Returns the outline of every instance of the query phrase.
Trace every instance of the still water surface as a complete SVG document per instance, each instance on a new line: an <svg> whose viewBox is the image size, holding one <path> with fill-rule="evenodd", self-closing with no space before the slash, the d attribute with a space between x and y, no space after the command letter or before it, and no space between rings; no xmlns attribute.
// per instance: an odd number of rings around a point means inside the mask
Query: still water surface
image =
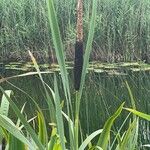
<svg viewBox="0 0 150 150"><path fill-rule="evenodd" d="M125 102L125 107L131 107L131 103L127 88L125 82L127 81L130 87L134 97L136 104L137 110L150 114L150 71L133 71L125 70L120 74L103 72L98 70L96 71L89 71L86 78L86 82L84 87L82 99L80 113L81 117L81 125L84 133L90 133L95 130L103 127L104 123L109 116L117 109L122 102ZM7 82L0 83L5 90L9 89L13 90L14 94L14 99L20 108L26 103L25 109L27 114L32 117L36 115L35 109L31 99L25 94L21 90L25 91L27 93L35 100L47 115L47 105L45 99L45 94L38 76L34 74L33 76L29 76L11 79ZM141 137L144 143L150 143L150 131L149 133L150 126L149 122L142 120L140 121L141 127L140 126ZM74 99L73 78L73 71L69 69L69 74L70 86L72 93L72 103L74 107ZM53 73L43 75L45 82L49 84L49 86L53 88ZM118 129L124 120L127 114L128 113L124 111L120 118L116 122L114 128ZM64 99L63 89L62 87L61 80L59 72L57 72L58 81L59 89L62 100ZM8 71L6 69L3 75L8 76L24 73L19 71ZM9 115L13 118L13 114L9 114ZM65 109L65 103L64 105L64 111Z"/></svg>

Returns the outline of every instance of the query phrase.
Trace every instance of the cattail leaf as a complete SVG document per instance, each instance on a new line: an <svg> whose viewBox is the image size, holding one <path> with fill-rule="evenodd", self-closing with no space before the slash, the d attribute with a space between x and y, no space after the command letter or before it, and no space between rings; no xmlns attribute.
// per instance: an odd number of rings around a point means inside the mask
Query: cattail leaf
<svg viewBox="0 0 150 150"><path fill-rule="evenodd" d="M149 121L150 121L150 115L144 113L133 109L127 108L123 108L126 110L140 117Z"/></svg>

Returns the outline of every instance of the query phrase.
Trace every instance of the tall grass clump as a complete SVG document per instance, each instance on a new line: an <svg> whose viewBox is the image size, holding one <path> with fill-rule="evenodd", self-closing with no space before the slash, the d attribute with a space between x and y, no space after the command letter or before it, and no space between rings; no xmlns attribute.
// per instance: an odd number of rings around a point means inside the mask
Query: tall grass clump
<svg viewBox="0 0 150 150"><path fill-rule="evenodd" d="M39 1L34 0L32 1L26 0L28 1L20 0L9 0L7 1L2 1L0 2L1 10L0 15L1 19L0 24L0 40L1 38L0 49L1 57L3 57L3 61L10 59L9 61L16 61L29 60L29 59L26 53L29 50L33 52L34 50L36 57L41 57L41 54L40 56L38 51L43 50L42 56L47 54L43 53L51 50L49 31L48 20L46 15L47 13L46 5L45 1ZM46 55L45 58L47 57Z"/></svg>

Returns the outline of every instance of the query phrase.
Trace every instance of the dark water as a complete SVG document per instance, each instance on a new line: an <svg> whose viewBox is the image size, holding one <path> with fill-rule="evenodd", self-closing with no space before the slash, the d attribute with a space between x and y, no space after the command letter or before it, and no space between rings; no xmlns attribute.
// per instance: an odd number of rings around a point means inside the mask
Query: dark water
<svg viewBox="0 0 150 150"><path fill-rule="evenodd" d="M82 97L80 113L81 123L82 128L84 133L88 134L95 130L103 127L104 123L108 117L112 115L114 111L122 104L120 103L125 102L125 107L131 107L131 103L129 94L126 86L125 81L127 81L130 87L136 103L137 110L150 114L150 71L144 72L140 71L136 72L128 71L123 75L109 75L105 73L97 73L90 71L87 75ZM45 94L42 87L40 79L36 74L32 76L16 78L9 80L10 83L5 82L0 84L5 90L9 89L13 90L14 94L14 99L20 108L21 108L26 101L26 107L25 109L27 114L32 117L36 115L35 108L31 99L25 94L20 91L22 90L29 94L39 105L47 115L47 105L45 99ZM150 126L148 121L140 120L141 127L140 128L141 138L144 144L150 142L150 131L149 133ZM122 115L116 122L114 128L118 129L123 122L128 112L123 111ZM42 75L44 79L48 84L49 86L53 88L53 74ZM74 106L74 97L73 80L72 71L69 71L70 88L72 93L72 103ZM57 75L60 94L63 101L64 97L63 90L59 73ZM10 71L6 72L5 71L5 75L10 76L13 74L19 74L22 72ZM49 120L49 116L47 116L47 121ZM14 115L8 114L12 117Z"/></svg>

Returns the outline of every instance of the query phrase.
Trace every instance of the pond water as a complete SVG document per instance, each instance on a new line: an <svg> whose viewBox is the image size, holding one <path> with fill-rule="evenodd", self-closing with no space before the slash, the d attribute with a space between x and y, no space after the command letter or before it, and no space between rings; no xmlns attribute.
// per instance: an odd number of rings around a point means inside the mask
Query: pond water
<svg viewBox="0 0 150 150"><path fill-rule="evenodd" d="M116 68L116 66L106 65L101 66L92 68L92 64L91 64L87 75L82 97L80 113L81 117L81 125L84 133L90 133L95 130L103 127L104 123L109 116L117 109L122 102L125 102L125 107L131 107L131 103L127 88L125 82L127 81L130 87L136 103L137 110L150 114L150 71L147 69L144 71L138 67L131 67L128 65L126 65L126 68ZM47 110L47 105L45 100L45 94L42 87L40 79L37 75L33 75L29 76L9 79L8 82L4 82L0 85L5 89L13 90L14 94L14 100L21 108L26 101L26 105L25 109L28 115L32 117L36 115L36 113L31 99L25 94L21 91L24 91L30 95L33 99L37 101L39 105L46 114ZM142 120L140 122L141 126L140 131L142 140L146 143L150 142L150 131L149 133L150 126L149 122ZM8 68L4 70L2 76L10 76L23 73L22 71ZM73 72L71 68L67 71L69 72L70 88L72 92L72 103L74 106L74 94L75 92L73 88ZM43 77L46 83L48 83L53 89L53 72L48 74L43 74ZM60 76L59 69L54 68L57 73L59 89L62 100L64 99L63 90ZM120 118L116 122L114 128L118 129L123 122L127 114L128 113L124 111ZM8 115L13 116L12 113ZM65 103L64 108L65 110Z"/></svg>

